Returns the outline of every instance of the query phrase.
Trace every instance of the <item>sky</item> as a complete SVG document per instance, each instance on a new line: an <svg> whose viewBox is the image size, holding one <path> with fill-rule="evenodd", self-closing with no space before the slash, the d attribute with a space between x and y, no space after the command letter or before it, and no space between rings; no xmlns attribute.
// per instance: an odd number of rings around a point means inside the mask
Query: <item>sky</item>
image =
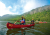
<svg viewBox="0 0 50 35"><path fill-rule="evenodd" d="M20 15L27 12L31 11L33 9L37 9L35 8L41 7L46 5L50 5L50 0L0 0L0 16L2 16L6 14L11 14Z"/></svg>

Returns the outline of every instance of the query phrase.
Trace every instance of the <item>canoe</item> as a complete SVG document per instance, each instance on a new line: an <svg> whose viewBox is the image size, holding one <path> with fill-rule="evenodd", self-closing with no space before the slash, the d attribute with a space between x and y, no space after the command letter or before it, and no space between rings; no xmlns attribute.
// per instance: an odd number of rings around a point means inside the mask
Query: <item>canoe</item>
<svg viewBox="0 0 50 35"><path fill-rule="evenodd" d="M23 25L17 24L13 24L9 22L8 21L6 25L8 29L17 28L19 28L30 27L35 25L35 23L33 24Z"/></svg>
<svg viewBox="0 0 50 35"><path fill-rule="evenodd" d="M41 23L48 23L46 22L38 22Z"/></svg>

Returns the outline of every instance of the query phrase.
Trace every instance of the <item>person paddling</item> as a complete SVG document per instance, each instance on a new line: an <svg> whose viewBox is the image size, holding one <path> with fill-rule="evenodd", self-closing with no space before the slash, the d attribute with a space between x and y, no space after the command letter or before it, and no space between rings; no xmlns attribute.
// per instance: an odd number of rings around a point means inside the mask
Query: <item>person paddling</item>
<svg viewBox="0 0 50 35"><path fill-rule="evenodd" d="M21 24L25 25L23 24L25 24L25 19L22 15L21 19L23 20L20 20Z"/></svg>
<svg viewBox="0 0 50 35"><path fill-rule="evenodd" d="M15 24L17 22L21 22L20 25L24 24L23 25L25 24L25 19L22 15L21 19L23 20L17 21L13 24Z"/></svg>
<svg viewBox="0 0 50 35"><path fill-rule="evenodd" d="M21 22L20 25L24 25L24 23L23 19L19 22Z"/></svg>
<svg viewBox="0 0 50 35"><path fill-rule="evenodd" d="M34 19L32 19L31 24L32 24L36 23L34 21Z"/></svg>

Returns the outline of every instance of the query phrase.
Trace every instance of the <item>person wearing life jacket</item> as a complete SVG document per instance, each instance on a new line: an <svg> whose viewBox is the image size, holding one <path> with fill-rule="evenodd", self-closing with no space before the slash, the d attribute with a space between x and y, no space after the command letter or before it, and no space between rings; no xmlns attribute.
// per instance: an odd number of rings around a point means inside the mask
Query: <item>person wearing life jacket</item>
<svg viewBox="0 0 50 35"><path fill-rule="evenodd" d="M22 15L21 19L23 20L20 20L22 26L23 23L24 26L25 22L25 19Z"/></svg>
<svg viewBox="0 0 50 35"><path fill-rule="evenodd" d="M24 25L24 23L23 19L19 22L21 22L20 25Z"/></svg>
<svg viewBox="0 0 50 35"><path fill-rule="evenodd" d="M32 19L31 24L34 24L34 19Z"/></svg>
<svg viewBox="0 0 50 35"><path fill-rule="evenodd" d="M23 25L25 24L25 18L22 16L20 21L16 21L14 24L17 22L21 22L20 25L24 24Z"/></svg>

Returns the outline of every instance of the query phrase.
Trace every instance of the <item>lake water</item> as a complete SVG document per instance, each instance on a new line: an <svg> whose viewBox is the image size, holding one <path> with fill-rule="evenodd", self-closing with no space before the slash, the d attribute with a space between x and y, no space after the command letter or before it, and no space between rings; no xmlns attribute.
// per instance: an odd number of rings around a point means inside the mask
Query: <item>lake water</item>
<svg viewBox="0 0 50 35"><path fill-rule="evenodd" d="M36 26L34 26L27 28L29 27L23 28L21 28L17 29L19 28L15 29L8 29L6 26L6 24L8 21L0 21L0 35L50 35L50 23L37 24L34 25ZM12 24L13 22L10 21Z"/></svg>

